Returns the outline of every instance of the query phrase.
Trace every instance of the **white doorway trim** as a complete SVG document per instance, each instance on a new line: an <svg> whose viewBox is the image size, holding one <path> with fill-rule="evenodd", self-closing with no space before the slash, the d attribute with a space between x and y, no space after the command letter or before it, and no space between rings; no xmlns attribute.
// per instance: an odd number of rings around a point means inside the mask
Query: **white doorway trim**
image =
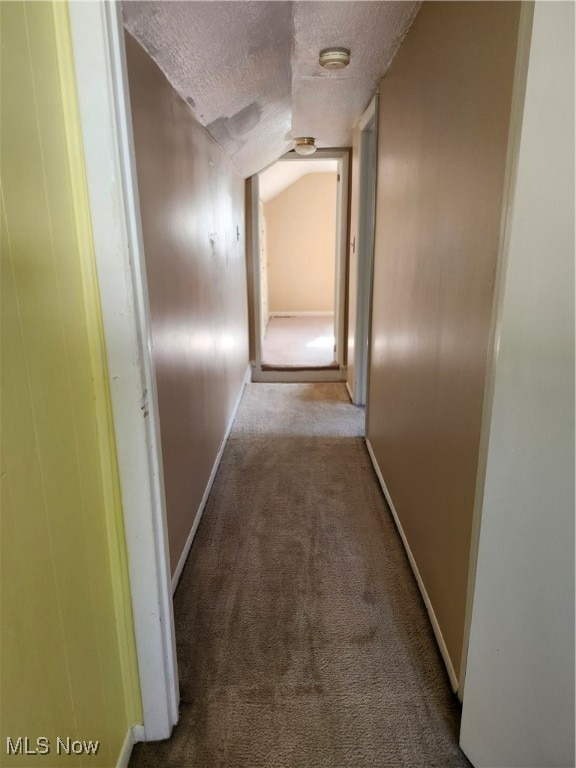
<svg viewBox="0 0 576 768"><path fill-rule="evenodd" d="M375 95L360 121L358 230L357 281L357 298L354 348L355 352L354 379L354 403L365 407L367 399L372 300L375 228L377 165L378 115L378 95Z"/></svg>
<svg viewBox="0 0 576 768"><path fill-rule="evenodd" d="M98 2L70 2L69 9L95 254L105 338L123 508L144 725L133 730L138 738L153 740L167 738L178 718L178 687L163 478L155 372L151 352L149 304L137 188L120 3Z"/></svg>
<svg viewBox="0 0 576 768"><path fill-rule="evenodd" d="M341 381L346 379L345 354L345 329L347 251L349 152L345 149L318 149L313 157L307 156L303 157L291 152L279 159L283 162L295 162L333 159L337 160L338 185L337 206L335 286L335 300L334 315L336 346L335 358L339 369L328 370L286 371L279 372L262 369L262 339L258 330L262 327L261 314L262 300L260 274L260 231L259 212L260 198L258 173L251 178L252 255L253 273L253 295L254 347L255 359L252 363L252 380L260 382L273 381Z"/></svg>

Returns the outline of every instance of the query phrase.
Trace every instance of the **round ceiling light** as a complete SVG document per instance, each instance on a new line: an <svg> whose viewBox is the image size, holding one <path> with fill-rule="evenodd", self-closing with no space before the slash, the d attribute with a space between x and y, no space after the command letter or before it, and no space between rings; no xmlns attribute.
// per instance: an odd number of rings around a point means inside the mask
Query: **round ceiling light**
<svg viewBox="0 0 576 768"><path fill-rule="evenodd" d="M321 51L319 55L319 62L322 67L331 70L341 69L347 66L350 61L350 52L348 49L340 47L331 47Z"/></svg>
<svg viewBox="0 0 576 768"><path fill-rule="evenodd" d="M295 146L294 148L295 152L301 155L309 155L313 154L316 150L315 139L311 137L300 137L295 139Z"/></svg>

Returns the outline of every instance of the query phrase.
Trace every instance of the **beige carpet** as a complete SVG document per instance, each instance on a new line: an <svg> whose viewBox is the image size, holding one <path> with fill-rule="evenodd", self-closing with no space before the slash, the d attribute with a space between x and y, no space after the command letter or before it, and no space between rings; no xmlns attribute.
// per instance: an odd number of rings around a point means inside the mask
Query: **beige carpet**
<svg viewBox="0 0 576 768"><path fill-rule="evenodd" d="M350 404L342 384L251 384L247 388L182 579L174 599L182 703L179 723L169 741L135 746L130 768L456 768L470 765L458 747L459 706L451 692L428 619L392 519L379 488L362 437L363 412Z"/></svg>
<svg viewBox="0 0 576 768"><path fill-rule="evenodd" d="M263 342L262 359L263 365L278 367L326 367L334 364L334 316L291 316L289 317L271 317L267 323L265 336Z"/></svg>

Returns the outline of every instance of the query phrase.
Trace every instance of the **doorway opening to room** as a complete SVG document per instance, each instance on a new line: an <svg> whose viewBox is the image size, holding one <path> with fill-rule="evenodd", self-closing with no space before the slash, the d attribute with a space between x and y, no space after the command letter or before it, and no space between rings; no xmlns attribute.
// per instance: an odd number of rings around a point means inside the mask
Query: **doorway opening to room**
<svg viewBox="0 0 576 768"><path fill-rule="evenodd" d="M342 380L345 374L344 316L346 283L347 169L348 155L346 151L320 150L311 158L290 153L252 179L255 358L253 381L285 381Z"/></svg>

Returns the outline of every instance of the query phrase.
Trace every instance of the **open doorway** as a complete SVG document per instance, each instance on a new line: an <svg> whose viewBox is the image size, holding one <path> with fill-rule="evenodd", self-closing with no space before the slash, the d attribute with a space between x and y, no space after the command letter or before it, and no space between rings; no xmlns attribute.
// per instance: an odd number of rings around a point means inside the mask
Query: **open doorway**
<svg viewBox="0 0 576 768"><path fill-rule="evenodd" d="M255 364L253 368L253 381L341 380L345 372L344 361L343 327L345 298L345 273L347 164L348 152L321 150L312 158L289 154L252 179L254 287Z"/></svg>
<svg viewBox="0 0 576 768"><path fill-rule="evenodd" d="M335 159L294 161L280 160L261 174L259 186L262 364L272 368L307 368L338 367L335 358L335 332L334 321L336 254L337 164Z"/></svg>

